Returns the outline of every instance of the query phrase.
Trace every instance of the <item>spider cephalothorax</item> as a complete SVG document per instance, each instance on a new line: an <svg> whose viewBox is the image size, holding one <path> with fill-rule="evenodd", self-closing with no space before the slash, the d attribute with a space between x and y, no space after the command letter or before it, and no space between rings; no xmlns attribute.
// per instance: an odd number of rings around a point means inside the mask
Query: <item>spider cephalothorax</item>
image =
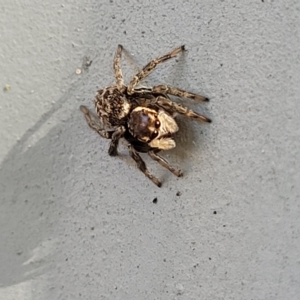
<svg viewBox="0 0 300 300"><path fill-rule="evenodd" d="M158 130L160 129L161 123L158 117L158 113L154 110L149 108L143 107L138 107L131 111L128 122L128 128L130 132L134 137L143 142L147 143L149 142L158 136Z"/></svg>
<svg viewBox="0 0 300 300"><path fill-rule="evenodd" d="M178 127L176 122L167 112L162 109L156 110L145 107L136 107L130 114L128 122L128 128L133 137L142 142L147 143L150 147L159 149L164 150L168 150L176 146L175 142L172 137L174 133L178 131Z"/></svg>
<svg viewBox="0 0 300 300"><path fill-rule="evenodd" d="M105 88L98 91L95 98L95 106L98 118L84 106L79 107L84 114L89 126L103 137L111 140L108 153L113 156L118 154L117 150L119 139L123 137L129 142L128 148L131 156L136 162L139 169L158 186L161 186L161 182L149 172L144 161L143 161L138 152L148 153L151 158L159 163L177 176L182 176L181 171L174 168L163 158L157 154L159 151L174 148L176 145L172 135L179 129L175 119L175 115L180 114L208 123L212 121L204 116L193 111L170 99L168 95L188 98L201 101L208 101L208 98L173 87L165 85L158 85L150 88L136 87L140 81L147 77L152 70L159 64L175 56L180 52L185 50L184 46L177 48L165 55L151 61L139 72L133 77L128 86L124 85L123 77L120 65L122 46L119 44L115 57L113 66L115 72L116 84ZM109 127L111 130L104 129Z"/></svg>

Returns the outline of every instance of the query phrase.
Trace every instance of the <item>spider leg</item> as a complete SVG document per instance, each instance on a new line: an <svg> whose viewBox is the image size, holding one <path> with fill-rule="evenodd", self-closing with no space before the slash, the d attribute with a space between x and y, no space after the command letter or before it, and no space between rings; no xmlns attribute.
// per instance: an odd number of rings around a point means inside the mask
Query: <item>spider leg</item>
<svg viewBox="0 0 300 300"><path fill-rule="evenodd" d="M183 90L176 87L169 86L165 85L157 85L152 88L152 92L160 94L168 94L173 95L179 97L188 98L200 101L208 101L210 100L206 97L199 95Z"/></svg>
<svg viewBox="0 0 300 300"><path fill-rule="evenodd" d="M124 81L123 77L120 63L121 57L121 53L123 48L122 45L118 45L118 47L114 58L113 65L116 81L117 88L121 91L124 85Z"/></svg>
<svg viewBox="0 0 300 300"><path fill-rule="evenodd" d="M126 130L124 126L120 126L113 132L112 136L112 140L111 140L108 152L110 156L117 156L118 154L117 150L120 138L123 136Z"/></svg>
<svg viewBox="0 0 300 300"><path fill-rule="evenodd" d="M177 170L170 165L168 161L167 161L162 157L158 155L158 151L152 150L148 152L148 155L154 160L174 174L175 176L180 177L184 174L180 171L182 170Z"/></svg>
<svg viewBox="0 0 300 300"><path fill-rule="evenodd" d="M140 156L135 150L131 144L129 144L128 147L130 155L135 161L137 163L137 167L155 184L159 187L161 187L161 182L149 172L144 161L143 160Z"/></svg>
<svg viewBox="0 0 300 300"><path fill-rule="evenodd" d="M133 94L134 93L134 89L138 83L150 74L154 69L157 65L170 59L175 56L179 53L185 50L185 49L184 45L177 48L165 55L155 59L151 61L146 65L144 66L142 70L135 75L129 83L127 91L129 95Z"/></svg>
<svg viewBox="0 0 300 300"><path fill-rule="evenodd" d="M163 108L167 111L172 113L175 112L185 115L188 117L193 118L200 120L204 122L211 123L211 120L208 118L195 112L194 111L175 102L174 102L167 98L162 96L158 96L155 101L157 105Z"/></svg>
<svg viewBox="0 0 300 300"><path fill-rule="evenodd" d="M103 125L98 117L97 117L85 106L80 106L80 109L81 111L84 115L89 127L96 131L100 136L107 139L111 139L114 131L107 131L103 129Z"/></svg>

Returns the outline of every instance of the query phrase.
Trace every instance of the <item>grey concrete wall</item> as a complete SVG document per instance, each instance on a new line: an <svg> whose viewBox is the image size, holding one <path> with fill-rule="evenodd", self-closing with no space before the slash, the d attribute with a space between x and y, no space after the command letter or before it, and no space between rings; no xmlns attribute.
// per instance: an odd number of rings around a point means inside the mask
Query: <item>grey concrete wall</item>
<svg viewBox="0 0 300 300"><path fill-rule="evenodd" d="M86 1L15 1L2 0L0 24L0 83L5 90L1 90L0 115L1 136L0 159L0 299L12 300L41 299L300 299L300 227L299 223L300 169L300 38L300 1L189 1L184 4L180 1ZM92 100L97 89L113 83L112 60L118 43L122 43L132 57L122 61L127 81L140 65L184 43L189 51L162 66L147 79L147 84L166 83L207 95L212 99L207 106L184 101L193 108L213 118L211 126L179 118L181 130L177 138L178 148L164 155L175 165L182 168L185 177L179 179L146 158L150 170L164 181L160 190L138 171L128 155L125 142L120 146L120 157L114 158L107 156L108 142L89 129L78 107L83 104L93 107ZM85 56L93 60L92 66L78 75L74 71L81 67Z"/></svg>

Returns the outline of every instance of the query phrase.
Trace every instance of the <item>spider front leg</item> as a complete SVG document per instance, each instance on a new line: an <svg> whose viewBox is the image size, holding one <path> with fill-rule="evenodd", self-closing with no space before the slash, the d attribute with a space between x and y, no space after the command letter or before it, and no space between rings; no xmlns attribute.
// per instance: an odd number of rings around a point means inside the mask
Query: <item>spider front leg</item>
<svg viewBox="0 0 300 300"><path fill-rule="evenodd" d="M174 57L179 53L185 50L184 44L169 53L161 57L155 59L150 62L145 66L144 66L142 70L135 75L130 82L128 86L127 91L129 95L133 94L136 86L139 82L145 78L154 70L157 65L170 59Z"/></svg>
<svg viewBox="0 0 300 300"><path fill-rule="evenodd" d="M204 122L211 123L211 120L208 118L195 112L194 111L175 102L174 102L167 98L162 96L158 96L160 97L157 97L155 103L159 106L163 108L170 113L172 113L176 112L180 114L186 115L188 117L197 119Z"/></svg>
<svg viewBox="0 0 300 300"><path fill-rule="evenodd" d="M152 150L148 152L148 155L154 160L174 174L175 176L180 177L184 174L180 171L182 170L177 170L168 163L170 162L167 161L162 157L158 155L158 153L159 151Z"/></svg>
<svg viewBox="0 0 300 300"><path fill-rule="evenodd" d="M116 80L116 84L119 91L120 91L123 89L124 85L124 81L123 77L120 63L121 57L121 53L123 48L122 45L118 45L118 46L113 63L113 66Z"/></svg>
<svg viewBox="0 0 300 300"><path fill-rule="evenodd" d="M114 131L112 135L112 139L110 144L108 152L110 156L117 156L118 154L117 150L120 138L123 136L126 130L124 126L120 126Z"/></svg>
<svg viewBox="0 0 300 300"><path fill-rule="evenodd" d="M130 155L135 161L137 163L137 167L155 184L159 187L161 187L161 182L149 172L144 161L143 160L130 143L128 146L128 147Z"/></svg>
<svg viewBox="0 0 300 300"><path fill-rule="evenodd" d="M209 100L208 98L203 96L199 95L180 89L176 87L172 87L167 85L157 85L159 86L155 86L152 88L152 92L160 94L168 94L173 95L179 97L194 99L195 100L208 102Z"/></svg>
<svg viewBox="0 0 300 300"><path fill-rule="evenodd" d="M98 117L95 116L87 107L82 105L80 108L81 112L83 113L88 124L90 128L91 128L95 131L102 137L107 139L111 139L113 135L114 131L107 131L103 129L103 125Z"/></svg>

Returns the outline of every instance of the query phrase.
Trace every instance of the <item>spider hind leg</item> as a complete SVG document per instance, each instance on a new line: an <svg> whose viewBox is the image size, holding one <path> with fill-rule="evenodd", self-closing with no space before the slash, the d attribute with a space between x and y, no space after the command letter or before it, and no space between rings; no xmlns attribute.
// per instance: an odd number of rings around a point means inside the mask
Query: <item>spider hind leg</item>
<svg viewBox="0 0 300 300"><path fill-rule="evenodd" d="M114 131L107 131L103 129L103 125L98 117L97 117L85 106L81 105L80 108L81 112L83 113L88 124L90 128L97 132L100 136L107 139L111 139Z"/></svg>
<svg viewBox="0 0 300 300"><path fill-rule="evenodd" d="M81 112L83 113L90 128L97 132L100 136L107 139L111 139L111 140L108 152L110 156L115 156L118 154L117 150L120 138L124 135L125 131L125 127L123 126L118 127L116 130L108 131L107 131L103 129L103 125L98 117L95 116L87 107L82 105L80 108Z"/></svg>

